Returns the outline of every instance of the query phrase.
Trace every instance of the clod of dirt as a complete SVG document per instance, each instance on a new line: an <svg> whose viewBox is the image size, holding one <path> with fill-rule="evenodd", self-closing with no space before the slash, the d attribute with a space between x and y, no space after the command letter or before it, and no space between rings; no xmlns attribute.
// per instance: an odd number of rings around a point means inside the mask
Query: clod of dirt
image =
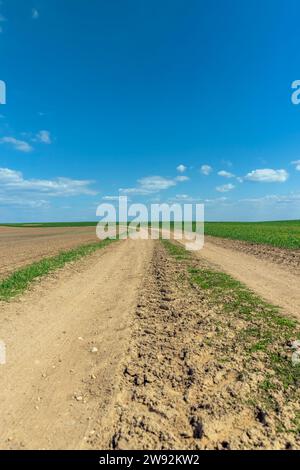
<svg viewBox="0 0 300 470"><path fill-rule="evenodd" d="M267 413L262 410L263 409L259 409L261 408L257 409L256 416L257 420L264 426L267 426L267 422L266 417L267 419Z"/></svg>
<svg viewBox="0 0 300 470"><path fill-rule="evenodd" d="M162 304L160 304L160 309L168 311L166 310L170 310L169 309L168 305Z"/></svg>
<svg viewBox="0 0 300 470"><path fill-rule="evenodd" d="M196 439L200 439L203 437L204 431L203 425L202 421L195 417L192 417L190 421L193 431L193 437Z"/></svg>

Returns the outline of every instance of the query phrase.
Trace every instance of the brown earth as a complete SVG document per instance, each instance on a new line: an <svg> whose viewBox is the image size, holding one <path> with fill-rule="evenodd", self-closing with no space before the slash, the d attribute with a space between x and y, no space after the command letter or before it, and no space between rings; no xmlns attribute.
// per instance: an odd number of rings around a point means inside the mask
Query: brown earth
<svg viewBox="0 0 300 470"><path fill-rule="evenodd" d="M292 315L300 319L300 272L291 264L287 260L285 265L274 263L273 256L275 252L279 253L280 249L276 249L268 259L267 255L261 257L256 251L252 252L250 247L242 243L240 249L236 249L236 243L228 243L228 240L220 240L215 238L207 237L203 249L195 253L200 259L204 259L215 265L221 270L229 274L247 286L270 303L282 307L285 313ZM266 253L266 248L262 247L262 252ZM283 250L282 259L284 258L285 249ZM294 258L291 256L290 261Z"/></svg>
<svg viewBox="0 0 300 470"><path fill-rule="evenodd" d="M6 344L7 356L7 365L0 365L0 449L59 449L80 448L94 431L94 422L102 420L114 397L114 391L119 379L118 366L127 345L130 334L130 319L137 301L138 289L144 274L145 266L150 262L153 242L137 241L125 241L115 243L77 263L70 265L50 277L44 278L22 297L9 303L0 303L0 339Z"/></svg>
<svg viewBox="0 0 300 470"><path fill-rule="evenodd" d="M261 260L265 260L279 265L281 268L294 273L300 275L300 250L294 250L275 247L264 244L257 244L244 241L227 239L219 237L205 236L206 243L212 243L215 245L228 249L252 255Z"/></svg>
<svg viewBox="0 0 300 470"><path fill-rule="evenodd" d="M260 384L273 375L260 351L250 361L243 342L237 340L242 330L249 327L248 321L230 318L220 310L221 305L212 305L206 292L192 285L188 277L186 264L170 255L159 242L126 240L118 242L35 283L31 289L21 297L8 303L0 303L0 339L5 342L7 350L7 364L0 367L0 449L70 449L74 448L157 449L300 448L299 433L278 431L279 424L288 430L295 427L293 420L300 411L297 401L280 388L276 392L276 410L266 411L262 402L250 403L257 394ZM252 256L213 245L212 249L224 249L213 261L213 266L233 257L237 274L239 263L254 270L256 260L258 273L262 270L264 276L277 265L262 261L264 267ZM204 249L199 258L193 256L194 267L209 262ZM284 276L272 282L273 296L280 280L289 275L284 269ZM241 255L250 257L252 261L242 259Z"/></svg>
<svg viewBox="0 0 300 470"><path fill-rule="evenodd" d="M170 256L161 245L157 245L152 262L147 272L132 328L133 333L127 357L123 364L123 376L114 408L105 423L101 423L102 430L101 439L92 436L88 442L93 449L101 446L124 450L129 449L281 449L300 448L300 433L289 431L296 426L293 421L299 412L299 390L291 386L288 393L283 386L277 384L275 373L267 364L264 353L258 352L250 356L241 337L241 333L254 323L231 317L216 305L212 305L206 292L191 286L186 264ZM260 387L267 377L271 377L278 388L270 392L277 406L272 409L260 396ZM191 265L200 266L195 258ZM280 426L287 431L278 431Z"/></svg>
<svg viewBox="0 0 300 470"><path fill-rule="evenodd" d="M0 226L0 279L5 277L17 269L45 257L56 255L61 251L71 249L77 246L98 241L95 227L27 227L29 228Z"/></svg>

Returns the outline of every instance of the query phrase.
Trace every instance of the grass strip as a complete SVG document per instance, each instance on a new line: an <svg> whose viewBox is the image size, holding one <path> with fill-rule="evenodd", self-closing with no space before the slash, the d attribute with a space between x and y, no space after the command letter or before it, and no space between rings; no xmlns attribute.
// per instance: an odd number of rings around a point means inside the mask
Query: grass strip
<svg viewBox="0 0 300 470"><path fill-rule="evenodd" d="M180 245L167 241L162 241L168 252L178 260L186 265L186 271L188 279L191 285L198 288L213 312L217 312L218 334L213 335L209 340L216 354L232 356L233 352L238 349L243 358L245 373L250 375L256 372L258 362L263 365L265 372L264 379L257 384L258 388L257 394L253 395L252 400L268 409L272 408L276 410L278 406L277 399L281 392L283 402L297 402L300 383L300 364L292 363L292 342L300 339L300 326L297 320L281 315L280 308L270 304L259 297L246 286L225 273L213 269L200 259L196 259ZM300 432L300 412L297 426L287 431L294 432ZM219 344L223 341L222 352ZM230 360L235 360L233 356Z"/></svg>
<svg viewBox="0 0 300 470"><path fill-rule="evenodd" d="M0 282L0 300L7 301L24 292L33 281L54 271L63 267L68 263L78 260L92 253L109 245L113 240L107 239L102 241L77 247L71 250L61 252L55 256L42 259L16 271L8 277Z"/></svg>

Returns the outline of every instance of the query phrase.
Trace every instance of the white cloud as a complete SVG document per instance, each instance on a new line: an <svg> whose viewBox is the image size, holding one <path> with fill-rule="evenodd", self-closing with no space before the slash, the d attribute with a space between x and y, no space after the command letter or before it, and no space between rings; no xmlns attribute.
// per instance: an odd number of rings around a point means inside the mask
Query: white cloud
<svg viewBox="0 0 300 470"><path fill-rule="evenodd" d="M203 175L207 176L211 174L213 170L213 168L209 165L206 164L201 166L200 171Z"/></svg>
<svg viewBox="0 0 300 470"><path fill-rule="evenodd" d="M229 160L225 160L224 158L221 162L222 164L227 166L228 167L232 167L233 165L231 161Z"/></svg>
<svg viewBox="0 0 300 470"><path fill-rule="evenodd" d="M294 165L295 165L295 169L298 171L300 171L300 160L298 160L290 162Z"/></svg>
<svg viewBox="0 0 300 470"><path fill-rule="evenodd" d="M106 195L108 196L104 196L102 199L104 200L111 201L117 201L119 200L119 196L112 196Z"/></svg>
<svg viewBox="0 0 300 470"><path fill-rule="evenodd" d="M182 164L178 165L180 166L176 166L178 167L176 168L178 172L183 173L187 170L187 167Z"/></svg>
<svg viewBox="0 0 300 470"><path fill-rule="evenodd" d="M175 181L180 182L184 182L189 180L189 177L184 175L180 175L176 177L175 180Z"/></svg>
<svg viewBox="0 0 300 470"><path fill-rule="evenodd" d="M218 175L222 177L229 178L234 178L235 176L234 174L225 170L222 170L218 172Z"/></svg>
<svg viewBox="0 0 300 470"><path fill-rule="evenodd" d="M47 144L51 144L52 142L51 135L49 131L46 130L42 130L38 132L36 136L36 140L39 142Z"/></svg>
<svg viewBox="0 0 300 470"><path fill-rule="evenodd" d="M296 193L292 192L292 193L280 195L267 195L262 197L254 198L248 198L242 199L238 202L254 203L261 204L267 203L288 204L300 203L300 193Z"/></svg>
<svg viewBox="0 0 300 470"><path fill-rule="evenodd" d="M34 149L33 148L28 142L21 140L19 140L13 137L4 137L0 139L0 143L8 144L13 146L14 149L19 151L27 153L32 151Z"/></svg>
<svg viewBox="0 0 300 470"><path fill-rule="evenodd" d="M41 199L34 200L22 197L14 196L8 197L10 196L2 196L0 193L0 205L3 206L10 206L26 208L42 208L49 207L49 202L45 200Z"/></svg>
<svg viewBox="0 0 300 470"><path fill-rule="evenodd" d="M32 19L38 19L39 17L39 11L35 8L33 8L32 11Z"/></svg>
<svg viewBox="0 0 300 470"><path fill-rule="evenodd" d="M0 168L0 196L12 195L30 193L41 194L53 197L77 196L78 195L95 195L98 193L89 188L93 181L87 180L76 180L64 177L58 177L52 180L38 179L25 179L21 172L6 168Z"/></svg>
<svg viewBox="0 0 300 470"><path fill-rule="evenodd" d="M174 197L178 200L186 200L190 198L190 196L186 194L178 194Z"/></svg>
<svg viewBox="0 0 300 470"><path fill-rule="evenodd" d="M6 21L6 19L1 13L0 15L0 23L2 23ZM1 25L0 26L0 33L4 32L3 31L3 29ZM0 4L1 6L1 2Z"/></svg>
<svg viewBox="0 0 300 470"><path fill-rule="evenodd" d="M252 171L245 176L245 179L250 181L259 182L266 182L270 183L277 182L285 182L288 178L288 174L286 170L282 169L278 170L270 169L258 169Z"/></svg>
<svg viewBox="0 0 300 470"><path fill-rule="evenodd" d="M138 185L134 188L120 188L120 192L124 194L147 195L159 192L159 191L168 189L176 185L176 179L170 179L159 176L148 176L150 177L145 177L138 180Z"/></svg>
<svg viewBox="0 0 300 470"><path fill-rule="evenodd" d="M169 202L177 203L175 202L190 203L200 203L200 198L196 198L188 195L189 194L178 194L174 197L176 198L171 198L170 197Z"/></svg>
<svg viewBox="0 0 300 470"><path fill-rule="evenodd" d="M232 184L230 183L228 184L227 184L216 187L216 190L219 192L227 192L232 190L236 187Z"/></svg>

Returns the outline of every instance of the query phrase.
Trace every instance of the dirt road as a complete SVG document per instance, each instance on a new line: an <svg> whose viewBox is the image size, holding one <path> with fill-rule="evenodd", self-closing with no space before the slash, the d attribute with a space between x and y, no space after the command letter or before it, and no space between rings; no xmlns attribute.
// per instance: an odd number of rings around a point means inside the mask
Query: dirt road
<svg viewBox="0 0 300 470"><path fill-rule="evenodd" d="M232 309L225 308L222 300L216 302L216 293L202 288L191 279L190 269L207 269L207 262L194 257L167 250L162 244L157 243L150 268L145 275L132 329L130 346L124 358L123 372L111 417L103 437L110 440L101 439L93 435L88 443L95 450L102 446L119 450L132 449L300 449L300 438L298 430L299 394L298 382L289 381L277 371L277 364L270 361L270 351L276 357L281 357L281 373L284 369L290 378L296 373L289 368L291 352L287 347L287 337L282 326L273 325L270 350L251 350L258 340L248 332L270 333L271 318L263 301L260 305L244 300L243 309L234 308L234 294L226 290L227 308L232 301ZM251 311L249 318L244 317L247 304ZM288 339L293 339L296 332L293 328Z"/></svg>
<svg viewBox="0 0 300 470"><path fill-rule="evenodd" d="M282 307L285 313L296 316L300 320L300 276L285 267L284 269L275 263L264 259L260 259L256 256L226 247L206 239L204 248L195 254L201 258L204 258L246 285L255 292L272 304Z"/></svg>
<svg viewBox="0 0 300 470"><path fill-rule="evenodd" d="M52 256L63 250L67 250L86 243L92 243L97 241L96 232L96 227L30 227L26 228L20 227L10 227L0 226L0 280L15 270L47 256Z"/></svg>
<svg viewBox="0 0 300 470"><path fill-rule="evenodd" d="M131 317L137 301L138 289L147 265L150 261L153 248L152 241L127 241L116 243L76 264L70 265L50 278L46 278L20 299L7 304L0 304L0 335L7 347L7 364L0 366L0 414L1 420L0 449L42 449L46 448L59 449L82 448L95 431L95 423L105 420L105 415L114 398L114 391L119 379L118 367L126 347L130 330Z"/></svg>

